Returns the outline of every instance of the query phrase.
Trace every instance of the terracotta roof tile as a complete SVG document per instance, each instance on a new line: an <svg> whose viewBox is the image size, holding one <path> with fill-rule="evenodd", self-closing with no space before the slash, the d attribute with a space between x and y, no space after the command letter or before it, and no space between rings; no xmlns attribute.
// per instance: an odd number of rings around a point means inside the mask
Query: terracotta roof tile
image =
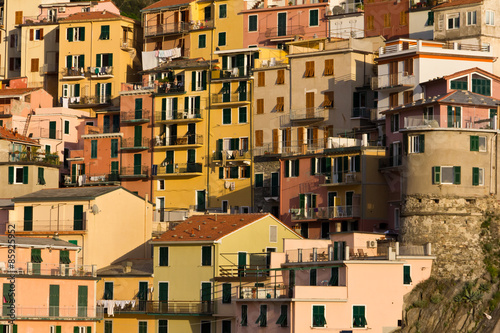
<svg viewBox="0 0 500 333"><path fill-rule="evenodd" d="M192 216L176 226L175 228L164 233L157 239L153 242L187 241L215 241L243 227L267 216L272 216L269 214L258 213L260 214L229 214L199 215Z"/></svg>
<svg viewBox="0 0 500 333"><path fill-rule="evenodd" d="M160 0L142 9L141 11L145 11L157 9L164 7L175 6L186 4L186 5L193 1L191 0Z"/></svg>
<svg viewBox="0 0 500 333"><path fill-rule="evenodd" d="M5 89L0 89L0 96L9 96L22 95L33 92L42 88L17 88L9 89L11 88L7 88Z"/></svg>
<svg viewBox="0 0 500 333"><path fill-rule="evenodd" d="M94 12L81 12L73 14L70 15L62 20L62 21L66 22L73 21L86 21L104 19L129 19L127 18L122 16L108 11L98 11Z"/></svg>
<svg viewBox="0 0 500 333"><path fill-rule="evenodd" d="M432 9L439 9L444 8L457 6L464 5L472 4L476 3L480 3L484 0L450 0L450 1L436 6Z"/></svg>
<svg viewBox="0 0 500 333"><path fill-rule="evenodd" d="M8 140L10 141L23 142L29 144L34 144L39 145L38 141L22 135L11 130L7 129L4 127L0 127L0 139Z"/></svg>

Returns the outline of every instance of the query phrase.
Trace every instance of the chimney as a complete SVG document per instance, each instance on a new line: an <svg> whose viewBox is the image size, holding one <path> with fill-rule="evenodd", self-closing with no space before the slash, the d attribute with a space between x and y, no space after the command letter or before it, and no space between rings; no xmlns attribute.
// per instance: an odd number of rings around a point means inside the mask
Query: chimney
<svg viewBox="0 0 500 333"><path fill-rule="evenodd" d="M15 137L18 133L17 127L15 127L14 132Z"/></svg>
<svg viewBox="0 0 500 333"><path fill-rule="evenodd" d="M132 261L126 261L124 269L124 273L130 273L132 269L132 265L133 265Z"/></svg>

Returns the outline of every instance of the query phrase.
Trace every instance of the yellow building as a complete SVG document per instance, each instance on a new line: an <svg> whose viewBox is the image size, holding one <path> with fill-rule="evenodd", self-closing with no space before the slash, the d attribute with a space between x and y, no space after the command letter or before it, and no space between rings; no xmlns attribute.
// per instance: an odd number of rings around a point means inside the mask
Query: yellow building
<svg viewBox="0 0 500 333"><path fill-rule="evenodd" d="M102 268L97 271L97 275L100 279L97 284L96 298L98 305L104 307L104 320L97 322L97 333L124 332L162 332L160 325L164 326L165 323L160 320L156 322L155 317L146 313L146 300L151 299L151 292L153 284L153 270L152 259L125 259Z"/></svg>
<svg viewBox="0 0 500 333"><path fill-rule="evenodd" d="M58 93L63 105L67 103L74 108L82 108L90 110L100 109L111 104L118 105L121 83L139 81L135 75L138 69L139 62L137 56L135 46L140 44L142 36L139 23L131 19L106 11L98 12L84 12L73 14L60 21L59 66L60 72L59 76Z"/></svg>
<svg viewBox="0 0 500 333"><path fill-rule="evenodd" d="M255 270L269 268L270 252L283 252L283 239L299 239L300 236L269 214L244 214L230 215L220 214L193 216L152 242L154 249L153 265L154 269L153 301L154 307L153 311L158 315L169 315L168 328L169 332L226 332L229 325L233 328L228 331L236 331L235 301L239 296L237 284L242 281L254 283L258 281L264 283L271 278L266 274L255 275ZM225 289L225 297L222 297L221 289Z"/></svg>
<svg viewBox="0 0 500 333"><path fill-rule="evenodd" d="M105 187L82 187L40 190L36 192L12 199L15 208L9 213L9 224L15 228L16 234L24 236L49 236L58 235L61 239L81 246L82 250L78 255L78 261L83 264L95 264L98 269L110 264L118 259L131 257L138 258L144 258L150 256L150 248L146 244L151 238L152 205L147 201L119 186L109 186Z"/></svg>

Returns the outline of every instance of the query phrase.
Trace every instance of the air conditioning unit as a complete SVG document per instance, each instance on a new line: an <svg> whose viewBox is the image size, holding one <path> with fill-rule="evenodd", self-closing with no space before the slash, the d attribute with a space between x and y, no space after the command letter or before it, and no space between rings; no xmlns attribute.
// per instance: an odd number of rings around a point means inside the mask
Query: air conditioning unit
<svg viewBox="0 0 500 333"><path fill-rule="evenodd" d="M59 7L58 11L61 13L65 13L66 9L65 7Z"/></svg>
<svg viewBox="0 0 500 333"><path fill-rule="evenodd" d="M373 240L371 241L367 241L367 247L370 248L376 248L377 246L377 242Z"/></svg>

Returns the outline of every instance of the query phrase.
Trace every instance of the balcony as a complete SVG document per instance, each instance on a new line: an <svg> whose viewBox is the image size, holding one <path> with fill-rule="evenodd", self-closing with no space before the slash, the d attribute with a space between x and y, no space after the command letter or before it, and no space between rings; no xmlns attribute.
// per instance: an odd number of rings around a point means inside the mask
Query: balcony
<svg viewBox="0 0 500 333"><path fill-rule="evenodd" d="M85 130L85 135L100 134L119 133L120 133L120 127L115 125L99 126L86 125Z"/></svg>
<svg viewBox="0 0 500 333"><path fill-rule="evenodd" d="M127 51L135 49L135 43L134 39L128 38L121 38L120 41L120 48L125 51Z"/></svg>
<svg viewBox="0 0 500 333"><path fill-rule="evenodd" d="M85 306L86 307L78 306L42 306L34 307L14 304L13 308L15 311L14 315L17 320L74 320L78 321L83 320L103 320L103 308L98 306L97 307ZM10 319L10 304L4 303L1 319L4 320Z"/></svg>
<svg viewBox="0 0 500 333"><path fill-rule="evenodd" d="M119 183L119 175L118 171L107 174L93 174L79 175L79 177L66 175L65 178L65 186L83 186L102 185L106 185L115 184Z"/></svg>
<svg viewBox="0 0 500 333"><path fill-rule="evenodd" d="M141 123L145 123L150 121L150 112L149 110L141 109L142 110L128 111L124 111L120 112L120 116L122 124L123 123L134 123L132 124Z"/></svg>
<svg viewBox="0 0 500 333"><path fill-rule="evenodd" d="M143 80L143 82L122 83L121 88L121 93L133 92L139 90L152 90L156 87L155 86L153 81L145 80Z"/></svg>
<svg viewBox="0 0 500 333"><path fill-rule="evenodd" d="M359 217L360 215L359 206L348 205L350 206L343 206L321 207L314 208L294 209L290 209L291 217L292 221L308 220L325 219L329 219L340 218L338 219L353 217Z"/></svg>
<svg viewBox="0 0 500 333"><path fill-rule="evenodd" d="M4 262L0 262L0 274L6 274L43 276L72 277L96 277L97 269L95 265L84 265L66 264L22 262L17 262L14 264L7 264Z"/></svg>
<svg viewBox="0 0 500 333"><path fill-rule="evenodd" d="M238 300L259 299L264 300L282 298L291 298L290 296L292 295L290 287L280 284L279 285L273 284L257 284L261 286L253 287L241 287L240 296Z"/></svg>
<svg viewBox="0 0 500 333"><path fill-rule="evenodd" d="M328 108L304 108L300 109L290 109L290 121L294 124L307 124L324 121L327 115Z"/></svg>
<svg viewBox="0 0 500 333"><path fill-rule="evenodd" d="M214 80L226 80L242 78L248 78L252 75L252 71L250 66L244 67L246 66L242 66L238 67L233 67L232 69L226 70L213 70L211 73L211 79Z"/></svg>
<svg viewBox="0 0 500 333"><path fill-rule="evenodd" d="M389 92L394 92L406 90L412 88L416 85L416 80L415 76L406 72L400 72L398 73L382 75L378 75L378 77L373 77L371 87L372 85L372 90L383 90Z"/></svg>
<svg viewBox="0 0 500 333"><path fill-rule="evenodd" d="M83 67L75 67L67 68L69 67L64 67L62 70L62 75L63 79L83 79L84 77L85 71Z"/></svg>
<svg viewBox="0 0 500 333"><path fill-rule="evenodd" d="M103 66L101 67L89 67L88 66L87 71L91 78L96 79L102 78L103 79L110 78L114 77L113 72L113 66Z"/></svg>
<svg viewBox="0 0 500 333"><path fill-rule="evenodd" d="M248 95L245 91L245 93L220 93L212 94L211 99L211 100L213 104L229 103L235 103L248 102L249 100Z"/></svg>
<svg viewBox="0 0 500 333"><path fill-rule="evenodd" d="M120 176L119 174L120 179L129 178L144 178L148 177L148 166L136 165L138 166L122 167L121 166L120 172Z"/></svg>
<svg viewBox="0 0 500 333"><path fill-rule="evenodd" d="M393 168L397 168L402 165L402 156L400 155L396 155L398 156L393 156L379 159L379 169Z"/></svg>
<svg viewBox="0 0 500 333"><path fill-rule="evenodd" d="M179 34L186 33L190 31L200 30L207 29L214 29L214 20L200 21L182 22L175 22L158 25L146 26L144 33L146 37L151 37L163 35L174 34Z"/></svg>
<svg viewBox="0 0 500 333"><path fill-rule="evenodd" d="M122 143L121 148L123 150L144 150L149 149L150 140L151 139L142 137L137 137L139 138L126 138L122 139Z"/></svg>
<svg viewBox="0 0 500 333"><path fill-rule="evenodd" d="M459 121L451 123L451 127L447 122L441 123L439 118L437 116L436 118L427 116L406 116L404 119L404 129L415 129L438 128L449 128L474 129L472 130L481 129L495 129L496 125L494 119L495 118L489 118L479 119L479 117L471 117L468 119L464 118Z"/></svg>
<svg viewBox="0 0 500 333"><path fill-rule="evenodd" d="M169 147L180 148L194 146L201 146L203 143L203 136L198 134L189 134L182 137L165 137L167 138L157 137L154 141L154 148L164 148Z"/></svg>
<svg viewBox="0 0 500 333"><path fill-rule="evenodd" d="M101 95L102 96L83 95L85 96L75 97L69 97L68 100L70 106L75 107L75 108L79 106L84 107L91 105L108 104L112 103L111 102L111 96Z"/></svg>
<svg viewBox="0 0 500 333"><path fill-rule="evenodd" d="M65 232L75 232L82 233L86 232L86 218L82 218L81 220L68 219L66 220L62 219L38 220L28 220L14 221L8 224L13 225L13 226L17 233L28 233L35 232L42 233L46 232L51 233L56 232L60 233Z"/></svg>
<svg viewBox="0 0 500 333"><path fill-rule="evenodd" d="M155 114L155 123L180 123L189 121L190 122L197 122L202 120L201 111L200 109L193 109L189 110L179 110L175 111L171 110L167 110L157 111Z"/></svg>
<svg viewBox="0 0 500 333"><path fill-rule="evenodd" d="M335 173L326 176L325 179L324 183L319 185L325 186L346 185L354 185L361 184L361 180L362 174L359 172L350 172L348 173L338 173L340 174Z"/></svg>
<svg viewBox="0 0 500 333"><path fill-rule="evenodd" d="M361 107L354 107L351 111L351 118L360 118L371 119L372 109L373 108Z"/></svg>
<svg viewBox="0 0 500 333"><path fill-rule="evenodd" d="M37 152L14 152L10 151L9 154L9 163L30 164L37 164L49 166L59 167L60 165L59 156L56 154L48 154Z"/></svg>
<svg viewBox="0 0 500 333"><path fill-rule="evenodd" d="M272 40L272 39L281 40L287 39L287 37L291 39L292 38L297 35L304 35L305 33L305 27L301 25L286 25L286 26L270 28L266 29L265 33L265 37Z"/></svg>
<svg viewBox="0 0 500 333"><path fill-rule="evenodd" d="M268 269L268 266L264 264L265 265L219 265L219 278L233 278L248 277L252 278L261 277L265 277L269 276L268 272L264 270ZM264 259L265 253L261 259Z"/></svg>
<svg viewBox="0 0 500 333"><path fill-rule="evenodd" d="M189 210L173 210L165 208L160 208L154 210L153 222L160 222L179 221L183 221L190 216ZM171 227L175 225L175 223L169 223L168 227ZM155 228L152 229L156 232ZM161 232L167 231L168 229Z"/></svg>
<svg viewBox="0 0 500 333"><path fill-rule="evenodd" d="M298 249L290 250L286 250L286 263L318 262L327 261L331 261L346 260L346 256L344 252L344 247L340 246L336 250L333 245L325 248Z"/></svg>
<svg viewBox="0 0 500 333"><path fill-rule="evenodd" d="M177 315L188 314L194 314L209 315L214 313L214 303L210 301L146 301L146 312L154 314L173 314Z"/></svg>
<svg viewBox="0 0 500 333"><path fill-rule="evenodd" d="M253 151L254 156L273 155L277 155L290 156L306 154L311 153L316 153L320 150L325 149L324 140L308 140L300 142L299 141L283 142L267 143L260 147L255 147Z"/></svg>
<svg viewBox="0 0 500 333"><path fill-rule="evenodd" d="M222 151L218 151L214 152L213 156L213 160L216 161L221 161L225 163L227 161L242 161L240 162L251 160L251 152L247 150L226 150Z"/></svg>
<svg viewBox="0 0 500 333"><path fill-rule="evenodd" d="M156 167L156 175L159 176L197 176L202 175L202 163L176 163L173 164L160 165Z"/></svg>
<svg viewBox="0 0 500 333"><path fill-rule="evenodd" d="M161 94L185 94L186 92L183 84L180 84L175 86L172 84L164 83L162 83L157 86L156 93Z"/></svg>

